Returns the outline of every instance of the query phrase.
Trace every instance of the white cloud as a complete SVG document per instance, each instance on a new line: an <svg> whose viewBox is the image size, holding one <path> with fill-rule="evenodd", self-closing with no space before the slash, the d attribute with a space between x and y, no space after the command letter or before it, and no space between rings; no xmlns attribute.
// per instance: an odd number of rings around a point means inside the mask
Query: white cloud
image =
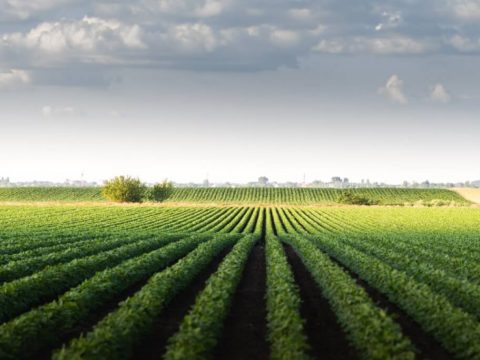
<svg viewBox="0 0 480 360"><path fill-rule="evenodd" d="M312 12L310 9L306 8L297 8L288 10L289 17L299 21L303 21L310 20L312 17Z"/></svg>
<svg viewBox="0 0 480 360"><path fill-rule="evenodd" d="M120 7L113 6L97 5L95 6L103 13L111 14L128 9L132 15L136 15L140 14L149 18L163 15L163 16L167 15L187 17L194 17L207 18L221 15L233 0L155 0L142 0L132 2L129 5Z"/></svg>
<svg viewBox="0 0 480 360"><path fill-rule="evenodd" d="M356 42L360 48L364 47L370 52L377 54L419 54L425 52L426 48L424 44L414 39L408 37L402 36L394 36L392 37L362 38L358 38Z"/></svg>
<svg viewBox="0 0 480 360"><path fill-rule="evenodd" d="M316 27L308 31L312 36L316 36L317 37L322 34L324 33L327 28L325 25L319 24Z"/></svg>
<svg viewBox="0 0 480 360"><path fill-rule="evenodd" d="M282 47L288 47L296 45L300 40L300 37L298 33L294 31L282 29L275 29L271 32L270 37L271 41L275 44Z"/></svg>
<svg viewBox="0 0 480 360"><path fill-rule="evenodd" d="M457 17L467 20L476 20L480 19L480 0L451 0L450 2L453 7L454 12Z"/></svg>
<svg viewBox="0 0 480 360"><path fill-rule="evenodd" d="M383 55L421 54L427 51L428 47L423 43L417 40L407 37L399 35L393 35L395 36L383 37L375 37L373 38L363 37L332 39L323 39L311 49L317 52L338 54L336 53L369 53Z"/></svg>
<svg viewBox="0 0 480 360"><path fill-rule="evenodd" d="M391 12L385 11L381 13L382 21L375 26L375 31L379 31L396 28L397 27L402 23L402 17L400 13L401 12Z"/></svg>
<svg viewBox="0 0 480 360"><path fill-rule="evenodd" d="M463 37L459 35L455 35L453 36L447 40L447 43L452 46L457 50L461 52L474 52L480 50L480 39L477 39L477 41L475 41L469 38Z"/></svg>
<svg viewBox="0 0 480 360"><path fill-rule="evenodd" d="M47 117L45 118L56 117L70 117L78 115L78 111L73 107L69 106L56 106L46 105L42 107L41 112L42 116Z"/></svg>
<svg viewBox="0 0 480 360"><path fill-rule="evenodd" d="M324 39L319 42L319 43L312 47L312 50L316 52L333 54L337 54L345 52L345 44L340 40L328 40Z"/></svg>
<svg viewBox="0 0 480 360"><path fill-rule="evenodd" d="M64 20L56 22L43 22L26 33L17 33L7 34L2 37L2 43L8 48L24 48L22 49L58 56L63 54L66 56L75 54L81 56L82 53L87 55L99 55L103 53L106 57L110 56L110 51L120 49L141 49L146 48L142 38L142 29L137 25L128 25L116 20L107 20L94 17L84 17L83 19L71 21Z"/></svg>
<svg viewBox="0 0 480 360"><path fill-rule="evenodd" d="M195 11L196 14L201 17L207 17L220 15L223 11L226 5L226 1L216 0L206 0L204 4Z"/></svg>
<svg viewBox="0 0 480 360"><path fill-rule="evenodd" d="M210 52L217 48L218 42L215 34L211 27L202 23L187 23L183 24L177 25L169 29L167 36L171 46L187 53Z"/></svg>
<svg viewBox="0 0 480 360"><path fill-rule="evenodd" d="M236 46L241 43L245 46L252 45L250 46L260 45L262 49L272 49L272 45L278 48L289 48L307 43L312 35L307 31L295 31L287 29L278 28L271 25L261 25L259 26L254 26L234 28L223 30L220 33L221 41L222 45L229 46L227 45Z"/></svg>
<svg viewBox="0 0 480 360"><path fill-rule="evenodd" d="M31 83L31 79L30 74L26 71L18 69L13 69L6 72L0 72L0 89L4 88L8 88L12 87Z"/></svg>
<svg viewBox="0 0 480 360"><path fill-rule="evenodd" d="M443 103L447 103L451 101L451 97L450 95L445 88L441 83L437 83L431 88L430 99L431 101L436 102Z"/></svg>
<svg viewBox="0 0 480 360"><path fill-rule="evenodd" d="M16 19L25 20L37 14L60 6L64 6L75 1L76 0L0 0L0 19Z"/></svg>
<svg viewBox="0 0 480 360"><path fill-rule="evenodd" d="M463 21L459 18L475 17L480 0L444 0L438 6L432 0L424 3L408 0L409 5L391 2L369 1L363 4L354 1L346 7L334 2L276 2L272 0L263 2L231 0L133 0L128 2L117 0L82 1L78 0L0 0L0 22L4 19L1 13L16 11L17 20L9 19L2 29L9 32L0 35L0 65L6 68L29 68L37 84L39 69L67 69L78 66L79 72L94 70L102 73L109 65L130 66L175 67L198 69L244 69L248 70L275 69L284 66L297 66L299 60L313 54L374 54L391 56L469 52L480 52L476 23ZM82 18L74 18L79 14L91 14Z"/></svg>
<svg viewBox="0 0 480 360"><path fill-rule="evenodd" d="M385 96L394 103L401 104L407 104L408 100L403 90L403 82L398 76L394 74L387 81L385 85L379 89L379 93Z"/></svg>

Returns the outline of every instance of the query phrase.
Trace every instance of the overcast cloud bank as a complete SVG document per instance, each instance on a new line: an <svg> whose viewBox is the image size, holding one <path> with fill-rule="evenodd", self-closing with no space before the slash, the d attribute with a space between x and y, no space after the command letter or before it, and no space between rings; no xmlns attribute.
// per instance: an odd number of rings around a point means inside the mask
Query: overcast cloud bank
<svg viewBox="0 0 480 360"><path fill-rule="evenodd" d="M293 1L183 0L89 1L67 0L1 0L0 5L0 66L4 72L48 70L82 65L77 71L88 71L88 67L104 68L110 66L176 68L195 70L242 71L255 71L297 66L301 58L339 54L374 54L386 56L437 54L479 54L480 47L480 0L376 1L372 0L343 2L329 1ZM20 80L17 84L26 84L31 82Z"/></svg>

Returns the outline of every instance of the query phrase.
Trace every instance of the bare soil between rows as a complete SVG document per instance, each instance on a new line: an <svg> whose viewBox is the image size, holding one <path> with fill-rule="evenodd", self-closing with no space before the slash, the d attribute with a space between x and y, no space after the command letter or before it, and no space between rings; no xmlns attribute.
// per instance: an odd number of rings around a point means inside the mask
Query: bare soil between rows
<svg viewBox="0 0 480 360"><path fill-rule="evenodd" d="M30 358L38 360L49 360L53 354L53 351L63 344L67 344L70 340L78 337L82 334L86 334L92 330L96 324L109 314L117 309L120 302L133 295L143 287L148 280L148 277L134 284L123 291L114 298L101 306L91 315L69 331L62 333L60 337L57 340L55 346L52 347L52 344L44 344L47 346L41 349L33 356Z"/></svg>
<svg viewBox="0 0 480 360"><path fill-rule="evenodd" d="M111 299L98 307L94 312L80 322L70 330L63 333L56 339L52 339L52 343L49 344L45 343L45 347L35 350L33 359L50 359L53 351L62 344L67 344L71 339L79 337L82 334L86 334L92 330L96 324L109 314L117 309L120 303L140 290L148 281L153 274L151 274L136 282L129 286ZM166 266L157 270L161 271L179 260L178 258Z"/></svg>
<svg viewBox="0 0 480 360"><path fill-rule="evenodd" d="M240 360L247 359L252 360L269 358L269 346L267 342L266 313L266 302L265 298L266 284L266 271L264 241L259 241L252 250L243 273L242 278L236 291L230 312L225 322L219 345L214 354L214 358L219 359Z"/></svg>
<svg viewBox="0 0 480 360"><path fill-rule="evenodd" d="M215 272L224 258L230 252L231 246L224 250L211 261L208 266L199 273L191 284L184 290L175 296L171 302L162 313L159 318L155 320L154 324L148 335L144 337L142 341L134 350L134 354L133 358L138 359L159 359L165 353L169 338L177 332L183 319L188 313L191 307L194 305L196 296L203 290L209 277Z"/></svg>
<svg viewBox="0 0 480 360"><path fill-rule="evenodd" d="M309 344L311 348L311 354L313 358L320 359L344 360L351 359L358 359L355 349L349 343L343 330L337 320L336 316L327 300L323 295L320 288L316 283L313 277L291 246L284 244L284 248L287 256L288 261L292 269L296 283L298 287L302 301L300 311L302 317L305 321L305 329Z"/></svg>
<svg viewBox="0 0 480 360"><path fill-rule="evenodd" d="M438 341L424 331L419 324L378 290L371 286L357 274L347 268L337 260L333 258L331 258L335 263L341 267L366 291L369 296L378 306L386 311L395 321L400 327L405 335L409 338L416 349L420 359L450 360L454 358L446 351Z"/></svg>

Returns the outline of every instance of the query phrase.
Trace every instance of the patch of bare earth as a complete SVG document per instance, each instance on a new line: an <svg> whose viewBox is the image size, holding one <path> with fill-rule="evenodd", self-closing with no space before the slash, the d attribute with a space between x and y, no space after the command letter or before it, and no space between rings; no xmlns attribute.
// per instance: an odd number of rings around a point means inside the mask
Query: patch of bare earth
<svg viewBox="0 0 480 360"><path fill-rule="evenodd" d="M460 195L466 199L474 203L479 204L480 204L480 188L455 188L454 191L455 191Z"/></svg>

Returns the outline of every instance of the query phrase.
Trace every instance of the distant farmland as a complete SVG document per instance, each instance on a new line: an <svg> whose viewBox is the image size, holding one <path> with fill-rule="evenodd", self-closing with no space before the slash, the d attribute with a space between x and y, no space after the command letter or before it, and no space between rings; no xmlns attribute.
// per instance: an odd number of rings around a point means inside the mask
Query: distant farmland
<svg viewBox="0 0 480 360"><path fill-rule="evenodd" d="M185 203L224 204L255 204L284 205L322 205L335 204L337 200L344 190L328 188L176 188L167 202ZM379 205L397 205L412 204L420 202L429 204L439 200L442 205L453 203L460 205L466 205L471 203L457 193L446 189L413 189L391 188L364 188L348 190L356 194L372 199ZM99 188L27 187L25 188L0 188L0 201L26 201L30 202L41 201L76 202L100 202L104 201Z"/></svg>

